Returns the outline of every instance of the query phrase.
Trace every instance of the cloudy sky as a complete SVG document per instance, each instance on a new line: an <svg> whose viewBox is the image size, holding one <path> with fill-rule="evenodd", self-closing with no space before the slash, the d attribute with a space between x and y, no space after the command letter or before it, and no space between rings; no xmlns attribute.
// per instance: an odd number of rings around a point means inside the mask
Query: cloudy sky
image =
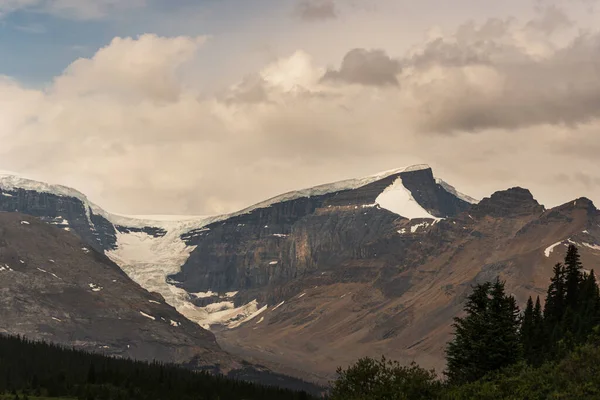
<svg viewBox="0 0 600 400"><path fill-rule="evenodd" d="M542 203L551 206L585 195L600 204L600 34L600 6L594 0L507 0L500 2L473 0L18 0L0 0L0 169L77 188L108 210L128 214L210 214L232 211L286 191L419 163L431 164L435 174L473 197L484 197L494 191L517 185L529 188Z"/></svg>

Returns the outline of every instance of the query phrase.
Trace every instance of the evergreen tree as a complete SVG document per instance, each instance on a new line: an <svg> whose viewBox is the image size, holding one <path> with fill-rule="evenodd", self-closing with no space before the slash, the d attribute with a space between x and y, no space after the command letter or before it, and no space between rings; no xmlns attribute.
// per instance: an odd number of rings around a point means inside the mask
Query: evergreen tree
<svg viewBox="0 0 600 400"><path fill-rule="evenodd" d="M578 328L577 334L578 342L582 342L586 340L588 335L591 334L594 327L599 324L600 302L600 292L595 277L593 269L581 282L579 305L580 315L580 325Z"/></svg>
<svg viewBox="0 0 600 400"><path fill-rule="evenodd" d="M467 315L463 318L455 317L453 326L455 330L455 334L454 340L449 343L446 350L447 360L447 369L446 374L449 381L458 383L474 381L482 375L480 362L482 359L478 341L482 338L486 330L486 317L485 312L488 306L489 300L489 292L491 288L491 284L488 282L474 286L472 293L468 296L464 309Z"/></svg>
<svg viewBox="0 0 600 400"><path fill-rule="evenodd" d="M561 263L557 263L553 269L554 276L551 278L551 282L548 288L544 309L544 319L549 328L553 327L562 320L565 310L565 269Z"/></svg>
<svg viewBox="0 0 600 400"><path fill-rule="evenodd" d="M544 359L543 348L546 341L543 316L539 296L537 296L534 308L533 307L532 326L532 334L530 354L528 362L532 365L537 366L541 365Z"/></svg>
<svg viewBox="0 0 600 400"><path fill-rule="evenodd" d="M565 259L565 306L572 308L573 311L578 311L578 297L582 278L580 257L576 245L569 245Z"/></svg>
<svg viewBox="0 0 600 400"><path fill-rule="evenodd" d="M513 296L506 295L505 290L505 283L501 281L497 278L492 287L490 305L487 311L488 331L485 333L489 336L488 345L489 371L494 371L515 363L521 358L522 354L521 344L519 334L520 322L520 311Z"/></svg>
<svg viewBox="0 0 600 400"><path fill-rule="evenodd" d="M520 323L519 316L519 310L513 297L505 294L504 283L497 279L494 284L486 283L475 286L472 294L468 296L465 307L466 317L454 318L455 338L448 345L446 352L447 356L447 369L446 374L450 383L462 383L475 381L490 372L498 370L514 363L519 360L521 353L519 330Z"/></svg>
<svg viewBox="0 0 600 400"><path fill-rule="evenodd" d="M524 357L529 364L533 364L533 360L535 356L533 349L535 343L534 322L534 306L533 301L530 296L527 301L526 307L523 314L520 332L521 343Z"/></svg>

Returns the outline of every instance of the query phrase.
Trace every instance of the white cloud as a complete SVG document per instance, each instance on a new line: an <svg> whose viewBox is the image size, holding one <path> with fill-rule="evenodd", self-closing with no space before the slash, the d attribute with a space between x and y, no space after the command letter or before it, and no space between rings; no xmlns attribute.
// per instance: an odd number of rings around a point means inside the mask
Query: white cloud
<svg viewBox="0 0 600 400"><path fill-rule="evenodd" d="M302 50L274 61L217 96L200 92L184 71L204 55L200 49L205 38L142 36L138 38L117 38L89 59L77 59L44 91L27 90L9 79L0 80L0 165L1 169L19 170L79 188L110 210L132 214L228 212L284 191L419 162L431 163L437 174L478 198L508 186L519 185L530 187L541 201L553 203L584 195L600 198L600 172L593 168L600 145L597 102L600 90L595 69L597 34L573 35L569 41L554 40L546 33L549 25L498 19L481 24L464 24L450 36L439 32L413 48L406 56L395 59L379 52L374 63L372 57L354 57L349 79L322 80L327 71ZM346 84L374 69L398 85Z"/></svg>

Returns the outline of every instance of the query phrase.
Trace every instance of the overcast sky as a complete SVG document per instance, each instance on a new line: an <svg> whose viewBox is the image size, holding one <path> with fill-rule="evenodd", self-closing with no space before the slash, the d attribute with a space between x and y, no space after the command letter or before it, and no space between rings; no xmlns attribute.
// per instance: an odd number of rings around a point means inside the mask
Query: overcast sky
<svg viewBox="0 0 600 400"><path fill-rule="evenodd" d="M286 191L419 163L431 164L435 174L471 196L481 198L499 190L518 185L529 188L540 202L550 207L584 195L600 204L600 30L600 5L592 0L507 0L502 2L467 0L0 0L0 170L11 170L39 179L75 187L109 211L128 214L210 214L232 211Z"/></svg>

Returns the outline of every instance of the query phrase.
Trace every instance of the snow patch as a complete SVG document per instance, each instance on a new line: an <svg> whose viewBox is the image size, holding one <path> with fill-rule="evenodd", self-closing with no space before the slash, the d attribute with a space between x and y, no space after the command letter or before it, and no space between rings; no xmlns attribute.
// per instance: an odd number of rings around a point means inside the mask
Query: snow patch
<svg viewBox="0 0 600 400"><path fill-rule="evenodd" d="M29 225L31 224L27 221L21 221L20 223L23 225Z"/></svg>
<svg viewBox="0 0 600 400"><path fill-rule="evenodd" d="M298 297L299 299L305 296L306 294L307 293L303 293Z"/></svg>
<svg viewBox="0 0 600 400"><path fill-rule="evenodd" d="M60 322L61 322L63 321L55 317L52 317L53 320Z"/></svg>
<svg viewBox="0 0 600 400"><path fill-rule="evenodd" d="M278 264L278 261L272 261L268 263L270 264L268 265L274 265Z"/></svg>
<svg viewBox="0 0 600 400"><path fill-rule="evenodd" d="M430 224L427 222L424 222L411 226L411 233L415 233L420 227L426 227Z"/></svg>
<svg viewBox="0 0 600 400"><path fill-rule="evenodd" d="M49 274L56 278L60 280L63 280L56 275L57 274L52 273L40 268L37 268L37 270L41 271L41 272Z"/></svg>
<svg viewBox="0 0 600 400"><path fill-rule="evenodd" d="M560 245L564 241L560 241L560 242L555 243L548 247L544 250L544 253L547 258L551 256L550 255L556 246Z"/></svg>
<svg viewBox="0 0 600 400"><path fill-rule="evenodd" d="M217 296L217 293L213 292L209 290L208 292L204 292L190 293L190 295L194 296L197 298L205 298Z"/></svg>
<svg viewBox="0 0 600 400"><path fill-rule="evenodd" d="M55 218L55 221L50 222L50 224L55 225L68 225L69 223L69 221L65 219L61 216L59 216ZM59 220L57 222L57 219L61 219Z"/></svg>
<svg viewBox="0 0 600 400"><path fill-rule="evenodd" d="M14 270L12 270L8 264L4 264L4 266L0 265L0 272L3 271L10 271L14 272Z"/></svg>
<svg viewBox="0 0 600 400"><path fill-rule="evenodd" d="M591 249L600 251L600 246L598 245L588 243L584 242L581 244L586 247L591 248Z"/></svg>
<svg viewBox="0 0 600 400"><path fill-rule="evenodd" d="M437 219L420 206L414 198L409 190L403 185L402 178L398 177L395 181L382 192L375 200L379 206L392 212L409 219L420 218Z"/></svg>
<svg viewBox="0 0 600 400"><path fill-rule="evenodd" d="M100 286L93 283L90 283L89 286L93 292L98 292L102 290L104 288Z"/></svg>
<svg viewBox="0 0 600 400"><path fill-rule="evenodd" d="M278 234L274 234L271 236L280 237L285 237L289 236L286 234L281 234L277 233Z"/></svg>
<svg viewBox="0 0 600 400"><path fill-rule="evenodd" d="M180 322L175 321L171 320L170 321L170 325L174 327L179 327L181 325Z"/></svg>
<svg viewBox="0 0 600 400"><path fill-rule="evenodd" d="M267 304L260 309L257 310L253 313L249 315L243 317L229 324L228 327L231 329L241 326L243 324L248 322L252 320L264 312L268 309L268 308Z"/></svg>
<svg viewBox="0 0 600 400"><path fill-rule="evenodd" d="M263 322L264 321L264 317L262 317L259 319L260 320L256 322L256 326L257 325Z"/></svg>
<svg viewBox="0 0 600 400"><path fill-rule="evenodd" d="M403 228L397 231L399 234L405 234L406 232L406 228Z"/></svg>
<svg viewBox="0 0 600 400"><path fill-rule="evenodd" d="M156 318L152 316L141 311L139 311L141 315L147 318L155 321L156 319Z"/></svg>
<svg viewBox="0 0 600 400"><path fill-rule="evenodd" d="M150 303L158 304L162 304L160 302L153 300L149 300Z"/></svg>
<svg viewBox="0 0 600 400"><path fill-rule="evenodd" d="M275 306L272 310L273 311L274 311L280 307L286 302L284 301L282 301L282 302Z"/></svg>

